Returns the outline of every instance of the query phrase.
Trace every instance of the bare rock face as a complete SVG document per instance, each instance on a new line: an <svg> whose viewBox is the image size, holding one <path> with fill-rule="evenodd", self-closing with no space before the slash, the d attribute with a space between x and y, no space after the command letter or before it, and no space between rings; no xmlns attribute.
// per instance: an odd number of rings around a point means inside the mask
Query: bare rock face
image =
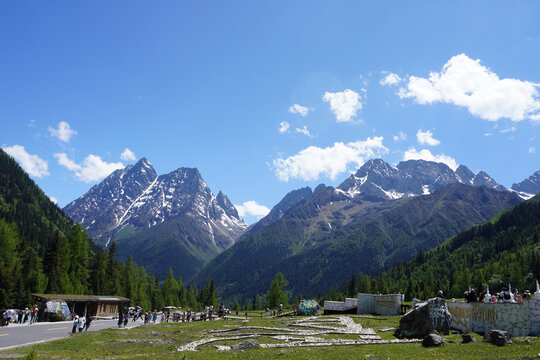
<svg viewBox="0 0 540 360"><path fill-rule="evenodd" d="M422 346L427 347L434 347L442 345L444 343L444 339L440 336L435 334L429 334L423 338L422 345Z"/></svg>
<svg viewBox="0 0 540 360"><path fill-rule="evenodd" d="M499 330L491 330L487 332L486 332L484 336L484 340L498 346L503 346L508 344L512 344L512 336L507 331Z"/></svg>
<svg viewBox="0 0 540 360"><path fill-rule="evenodd" d="M445 299L439 297L430 299L426 302L422 303L416 308L409 311L400 319L400 324L398 329L398 333L409 338L423 338L434 331L441 333L448 334L451 321L451 316L446 305Z"/></svg>

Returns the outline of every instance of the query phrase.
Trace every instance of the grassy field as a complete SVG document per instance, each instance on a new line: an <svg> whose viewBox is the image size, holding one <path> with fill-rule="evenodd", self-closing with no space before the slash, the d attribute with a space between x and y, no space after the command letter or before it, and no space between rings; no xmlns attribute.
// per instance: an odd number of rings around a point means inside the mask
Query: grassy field
<svg viewBox="0 0 540 360"><path fill-rule="evenodd" d="M128 330L122 329L109 329L96 332L75 334L66 339L54 341L32 347L26 347L0 352L0 358L69 359L256 359L272 358L289 359L480 359L528 359L537 358L540 354L540 341L537 337L516 338L512 345L499 347L483 342L483 337L474 333L479 343L461 344L461 334L445 335L446 343L439 348L423 348L420 343L398 344L350 345L276 349L255 347L242 351L218 351L214 345L230 346L243 340L215 342L198 347L196 351L178 352L177 347L198 340L217 336L208 331L230 329L242 326L255 326L287 328L291 320L287 318L263 319L254 317L247 320L233 319L208 322L168 323L142 326ZM352 316L355 322L360 324L365 328L372 328L384 340L395 339L392 331L380 331L398 325L399 317L377 317L369 318ZM319 336L326 339L334 338L358 340L358 335L331 334ZM260 336L254 339L261 344L275 343L280 341L267 336ZM245 329L230 332L235 335L255 331Z"/></svg>

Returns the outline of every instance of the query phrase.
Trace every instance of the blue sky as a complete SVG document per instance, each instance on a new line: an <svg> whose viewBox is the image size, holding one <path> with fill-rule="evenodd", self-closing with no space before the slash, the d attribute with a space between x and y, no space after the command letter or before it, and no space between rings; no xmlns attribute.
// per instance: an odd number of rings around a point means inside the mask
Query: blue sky
<svg viewBox="0 0 540 360"><path fill-rule="evenodd" d="M214 194L221 190L240 206L250 223L278 202L288 191L304 186L337 185L369 158L380 157L394 165L407 158L422 158L467 165L473 172L484 170L507 188L540 169L540 21L539 1L455 1L451 2L355 1L144 1L42 2L20 1L0 3L0 116L1 126L0 145L18 160L47 195L56 199L61 207L85 193L111 171L145 156L161 175L182 167L198 167Z"/></svg>

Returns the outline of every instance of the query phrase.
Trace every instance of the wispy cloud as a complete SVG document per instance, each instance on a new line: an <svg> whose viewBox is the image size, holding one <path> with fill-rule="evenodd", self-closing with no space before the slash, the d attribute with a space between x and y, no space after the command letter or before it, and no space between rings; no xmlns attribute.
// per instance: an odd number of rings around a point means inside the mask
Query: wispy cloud
<svg viewBox="0 0 540 360"><path fill-rule="evenodd" d="M280 127L279 126L278 132L283 134L288 132L290 127L290 123L289 123L285 121L279 123Z"/></svg>
<svg viewBox="0 0 540 360"><path fill-rule="evenodd" d="M396 142L399 141L403 141L407 139L407 136L404 132L400 131L399 130L398 134L393 136L393 140Z"/></svg>
<svg viewBox="0 0 540 360"><path fill-rule="evenodd" d="M66 121L62 121L58 123L57 128L52 128L54 127L49 126L48 130L51 135L66 143L70 141L71 137L78 133L73 128L72 130L70 126Z"/></svg>
<svg viewBox="0 0 540 360"><path fill-rule="evenodd" d="M298 133L300 133L309 137L313 137L313 136L307 128L307 126L302 127L304 128L297 128L294 130Z"/></svg>
<svg viewBox="0 0 540 360"><path fill-rule="evenodd" d="M290 106L288 110L291 113L295 114L299 114L302 116L307 116L310 110L309 108L298 104L293 104L295 105Z"/></svg>

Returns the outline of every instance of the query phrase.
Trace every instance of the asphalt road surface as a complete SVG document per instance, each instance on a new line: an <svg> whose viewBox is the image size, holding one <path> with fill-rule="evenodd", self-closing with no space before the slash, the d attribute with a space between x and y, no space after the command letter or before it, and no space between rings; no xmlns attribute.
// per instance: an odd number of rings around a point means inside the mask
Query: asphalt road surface
<svg viewBox="0 0 540 360"><path fill-rule="evenodd" d="M0 327L0 351L8 349L13 347L32 344L38 342L43 342L55 339L67 337L71 335L72 327L72 321L64 321L62 322L48 322L36 323L31 325L27 324L11 324L8 326ZM117 320L94 320L87 331L96 331L107 328L118 328ZM142 319L134 322L130 319L127 328L131 328L136 326L143 325Z"/></svg>

